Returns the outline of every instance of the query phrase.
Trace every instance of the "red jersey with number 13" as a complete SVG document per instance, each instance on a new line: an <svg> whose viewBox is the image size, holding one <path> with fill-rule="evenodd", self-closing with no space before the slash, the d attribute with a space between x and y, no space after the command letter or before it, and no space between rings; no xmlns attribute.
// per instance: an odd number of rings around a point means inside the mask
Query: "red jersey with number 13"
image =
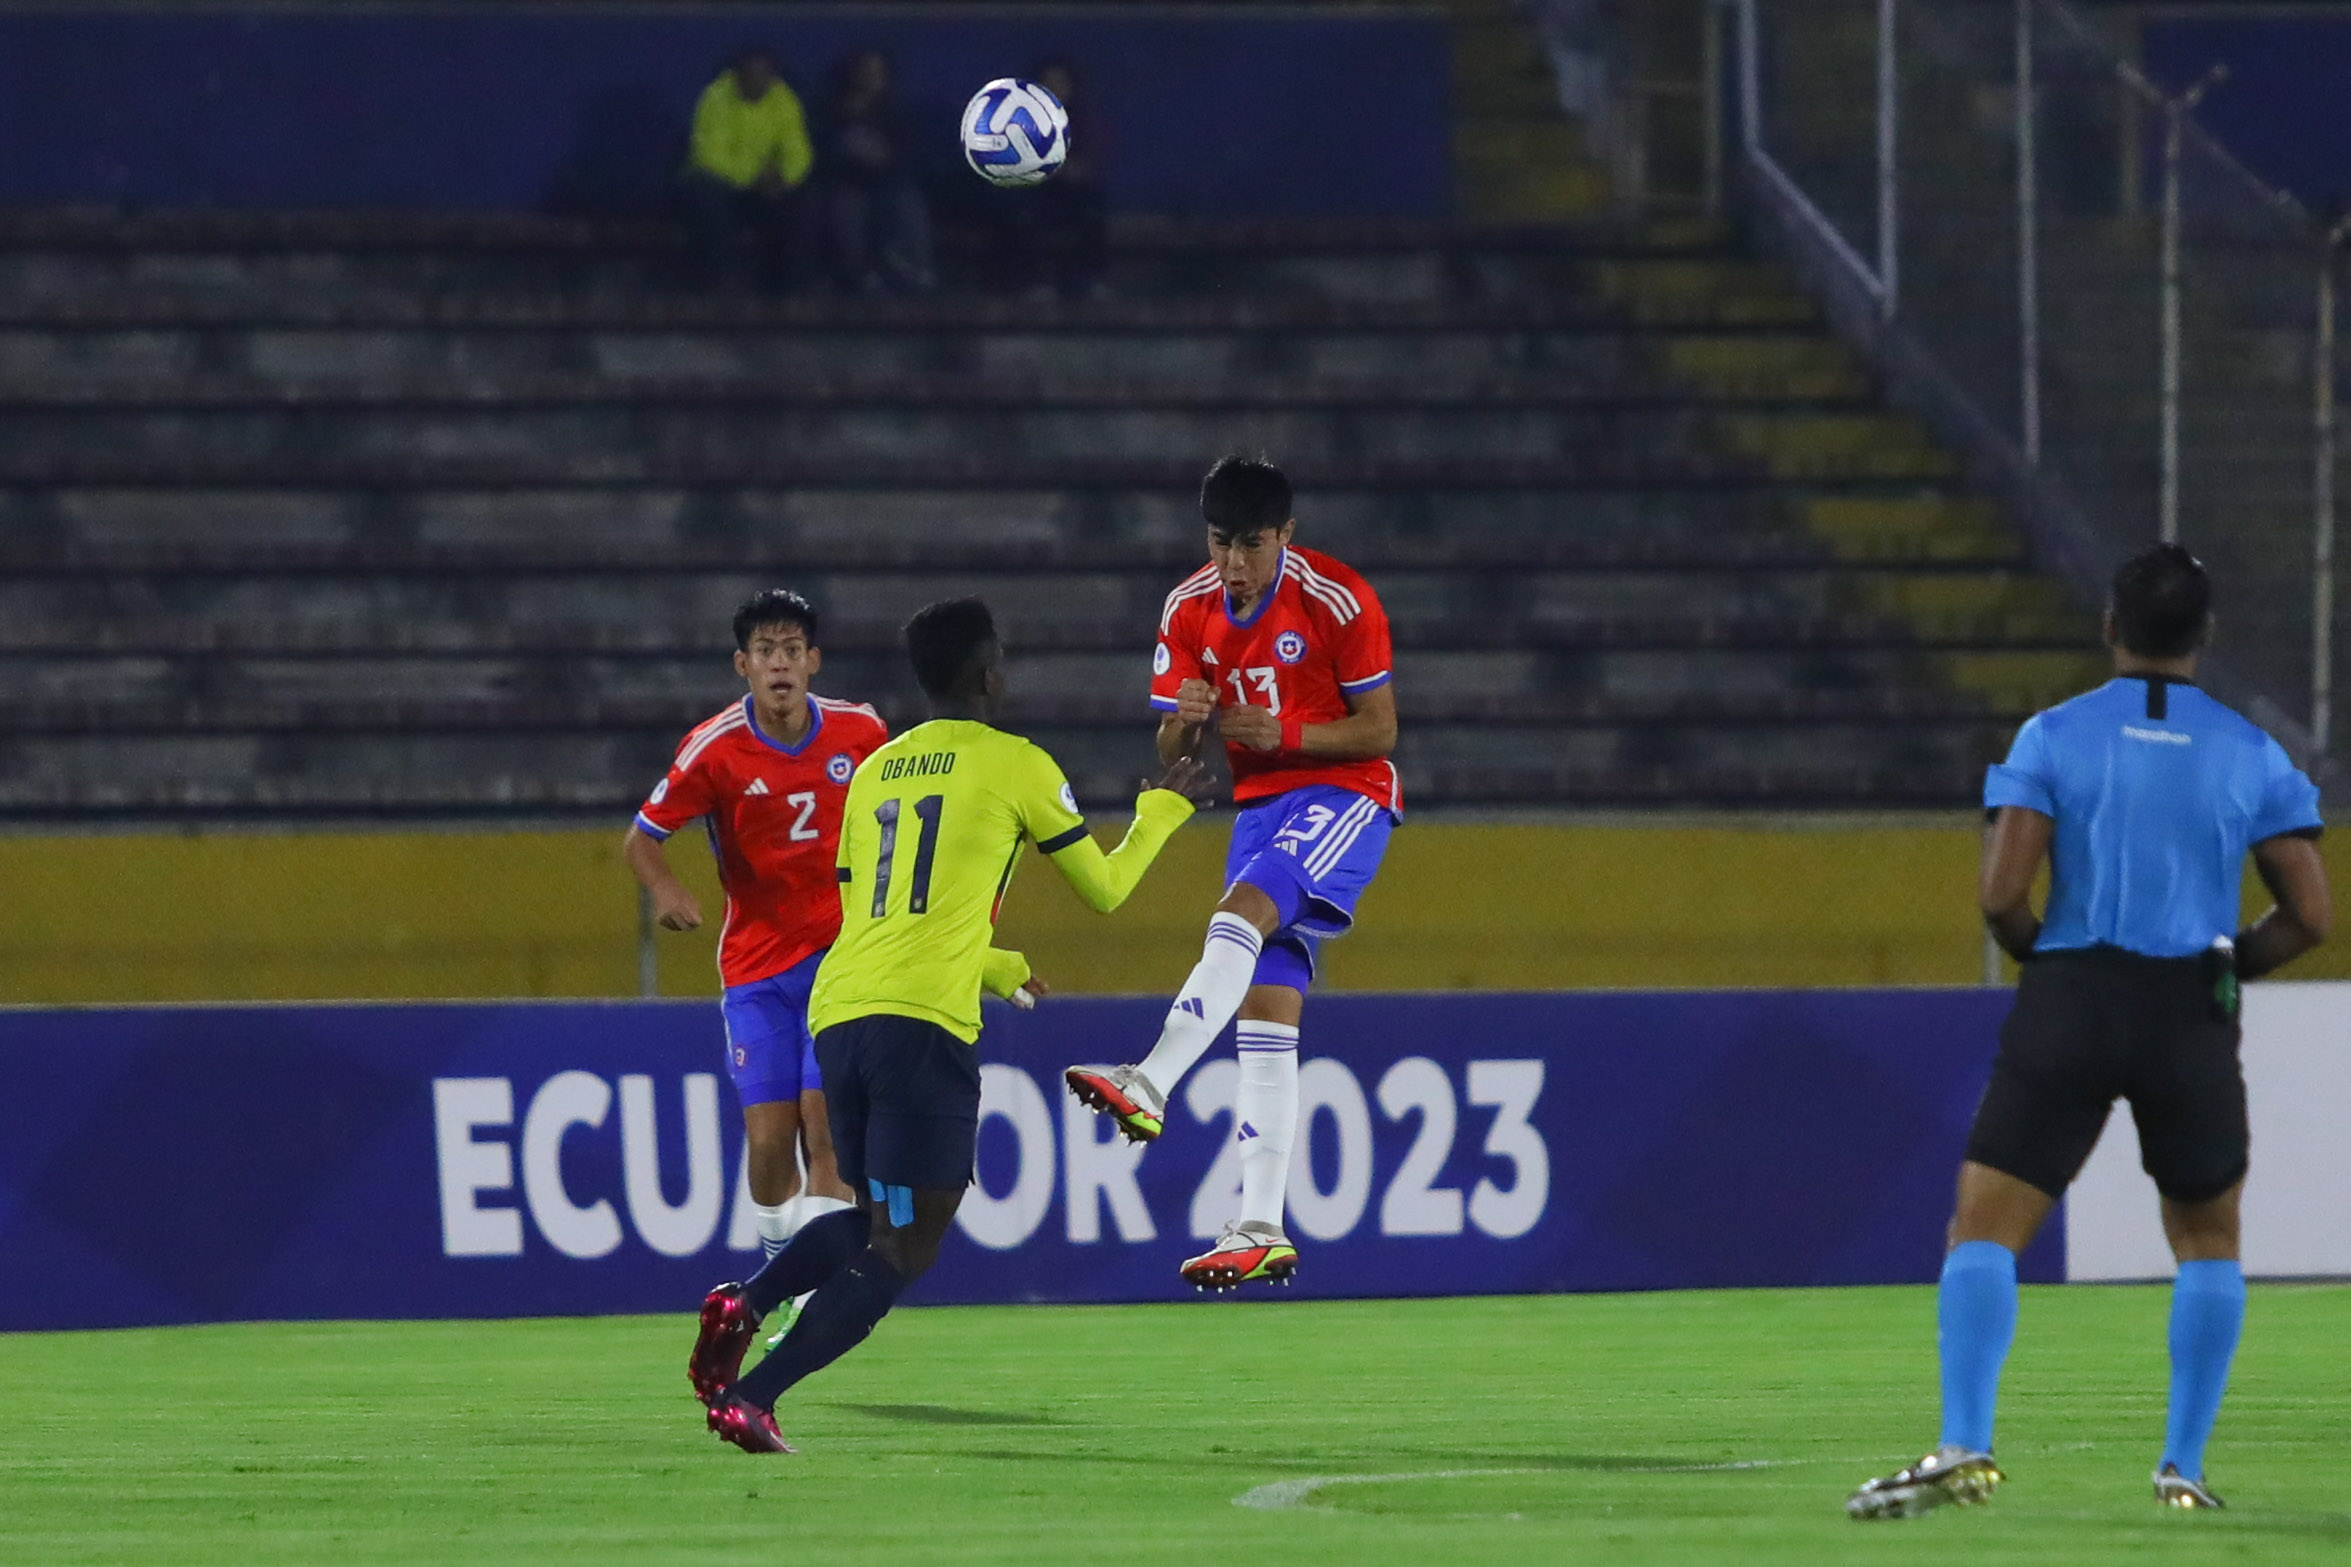
<svg viewBox="0 0 2351 1567"><path fill-rule="evenodd" d="M886 726L872 707L810 696L811 730L797 747L785 747L758 728L748 696L691 731L635 820L640 831L663 840L698 816L705 819L727 901L718 954L722 983L729 988L770 977L833 945L842 927L836 859L846 791L857 766L888 739Z"/></svg>
<svg viewBox="0 0 2351 1567"><path fill-rule="evenodd" d="M1363 578L1327 555L1293 546L1286 549L1274 583L1247 621L1235 619L1215 565L1203 566L1166 599L1154 661L1151 703L1162 712L1175 710L1177 690L1186 679L1203 679L1217 689L1219 707L1256 706L1309 726L1347 718L1349 698L1377 689L1393 678L1389 623L1375 593ZM1227 744L1237 803L1247 803L1311 785L1330 785L1354 791L1399 814L1403 804L1396 770L1389 760L1335 761L1288 751L1264 751Z"/></svg>

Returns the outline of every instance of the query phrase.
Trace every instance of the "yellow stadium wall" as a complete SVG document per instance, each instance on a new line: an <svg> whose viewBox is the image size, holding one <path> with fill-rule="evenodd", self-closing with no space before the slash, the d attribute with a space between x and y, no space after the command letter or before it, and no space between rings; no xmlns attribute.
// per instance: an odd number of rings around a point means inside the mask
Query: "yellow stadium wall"
<svg viewBox="0 0 2351 1567"><path fill-rule="evenodd" d="M637 987L636 900L612 831L24 836L0 841L0 1003L54 1003L632 995ZM1326 981L1348 990L1966 984L1980 977L1981 949L1972 893L1977 831L1962 818L1892 826L1499 825L1415 823L1398 833L1357 933L1326 950ZM1008 901L1001 940L1028 952L1046 980L1069 992L1166 992L1187 972L1222 875L1223 822L1213 816L1180 834L1128 908L1106 919L1084 909L1041 861L1025 863ZM708 854L681 835L671 861L704 898L710 924L693 935L658 934L660 991L673 997L712 994L717 897ZM2351 942L2339 942L2297 969L2308 978L2351 976ZM2351 874L2343 844L2327 845L2337 880Z"/></svg>

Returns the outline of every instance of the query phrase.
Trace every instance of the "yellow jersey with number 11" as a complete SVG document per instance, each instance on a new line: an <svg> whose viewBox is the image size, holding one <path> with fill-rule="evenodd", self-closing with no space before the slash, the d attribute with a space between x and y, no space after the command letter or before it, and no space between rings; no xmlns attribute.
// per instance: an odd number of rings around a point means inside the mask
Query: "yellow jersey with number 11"
<svg viewBox="0 0 2351 1567"><path fill-rule="evenodd" d="M1029 741L974 720L932 720L907 731L871 754L857 769L846 798L837 865L843 916L840 936L819 967L808 1018L814 1032L873 1013L902 1015L933 1022L970 1044L978 1041L981 990L1008 996L1030 977L1025 958L991 949L995 920L1024 844L1036 844L1091 907L1107 913L1125 901L1168 838L1193 814L1193 804L1174 792L1150 789L1138 796L1134 821L1119 848L1105 854L1088 832L1065 774L1049 754Z"/></svg>

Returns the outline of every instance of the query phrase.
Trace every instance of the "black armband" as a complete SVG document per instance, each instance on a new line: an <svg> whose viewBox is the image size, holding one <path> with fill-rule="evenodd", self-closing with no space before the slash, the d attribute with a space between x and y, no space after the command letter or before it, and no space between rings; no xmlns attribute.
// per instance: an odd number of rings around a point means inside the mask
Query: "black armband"
<svg viewBox="0 0 2351 1567"><path fill-rule="evenodd" d="M2021 966L2034 960L2037 955L2037 944L2046 922L2035 917L2030 932L2023 943L2024 949L2021 953L2009 947L1989 915L1984 920L1986 932L2003 954Z"/></svg>
<svg viewBox="0 0 2351 1567"><path fill-rule="evenodd" d="M2254 927L2247 927L2237 931L2233 938L2234 956L2234 971L2238 981L2249 981L2264 977L2273 970L2268 967L2255 966L2246 956L2248 942L2254 933Z"/></svg>

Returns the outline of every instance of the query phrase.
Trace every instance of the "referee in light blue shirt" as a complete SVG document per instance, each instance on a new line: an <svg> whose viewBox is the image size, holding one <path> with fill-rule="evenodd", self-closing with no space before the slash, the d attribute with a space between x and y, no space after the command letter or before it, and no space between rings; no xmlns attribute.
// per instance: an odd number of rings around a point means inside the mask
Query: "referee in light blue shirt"
<svg viewBox="0 0 2351 1567"><path fill-rule="evenodd" d="M2211 584L2195 557L2171 544L2142 552L2117 571L2104 626L2117 677L2099 689L2033 717L1986 782L1991 821L1978 886L1985 921L2023 973L1962 1164L1938 1306L1943 1422L1939 1448L1900 1473L1866 1483L1846 1504L1854 1518L1905 1517L1945 1502L1983 1502L2004 1477L1990 1455L1998 1379L2016 1322L2016 1259L2091 1153L2116 1098L2129 1100L2145 1167L2161 1193L2163 1225L2179 1263L2170 1327L2172 1374L2164 1453L2154 1477L2157 1501L2189 1509L2223 1505L2204 1483L2204 1456L2241 1326L2245 1292L2239 1257L2239 1205L2249 1141L2237 1022L2239 980L2266 975L2320 943L2332 923L2317 791L2270 735L2194 686L2198 655L2211 629ZM2236 927L2247 852L2276 904L2249 928ZM2052 865L2045 920L2032 915L2029 892L2044 859Z"/></svg>

